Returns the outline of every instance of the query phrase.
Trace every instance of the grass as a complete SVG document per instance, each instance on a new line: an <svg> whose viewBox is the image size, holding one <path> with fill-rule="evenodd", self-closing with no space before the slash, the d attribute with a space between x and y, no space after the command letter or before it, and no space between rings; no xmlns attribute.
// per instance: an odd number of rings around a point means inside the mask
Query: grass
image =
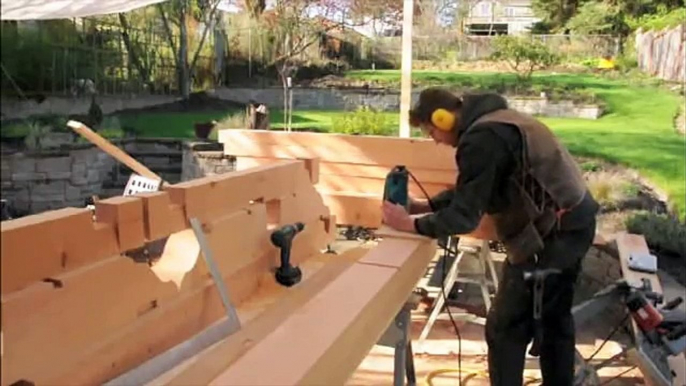
<svg viewBox="0 0 686 386"><path fill-rule="evenodd" d="M134 116L124 116L120 117L123 126L129 126L138 129L143 137L178 138L191 138L195 137L193 124L197 122L205 122L213 119L219 121L233 112L227 111L225 112L185 113L147 113ZM310 110L293 111L292 124L293 129L315 128L327 131L330 129L334 118L341 115L342 111ZM271 127L278 128L284 127L284 114L282 110L271 110L270 115ZM398 114L390 112L386 116L389 126L398 127Z"/></svg>
<svg viewBox="0 0 686 386"><path fill-rule="evenodd" d="M597 95L605 102L608 113L598 120L542 118L574 155L599 158L633 168L667 194L670 202L678 209L680 219L686 217L686 140L673 130L673 118L683 100L677 95L655 85L660 82L645 80L620 80L582 74L542 74L532 78L532 84L547 84L554 83L565 87L586 89ZM505 82L514 82L514 76L510 74L468 73L446 73L416 70L413 74L413 81L419 83L438 83L448 86L482 81L491 83L495 79ZM349 73L349 77L394 83L400 80L400 71L360 71Z"/></svg>
<svg viewBox="0 0 686 386"><path fill-rule="evenodd" d="M606 106L607 114L597 120L542 118L575 155L602 159L627 166L637 170L667 195L671 203L678 211L680 219L686 218L686 140L674 131L672 121L680 102L679 96L656 86L658 82L647 79L620 80L582 74L543 74L532 77L533 86L551 86L566 89L588 91L602 99ZM232 111L218 112L186 113L149 113L120 117L122 126L135 127L143 137L163 137L194 138L193 123L214 120L219 121ZM432 71L413 71L413 82L421 86L431 84L459 87L478 85L495 88L515 83L516 79L513 74L440 72ZM294 112L292 124L295 129L308 128L330 130L333 118L341 115L342 111L324 111L302 110ZM400 71L355 71L348 74L350 78L373 80L391 85L399 85ZM272 110L270 116L272 127L278 128L283 126L283 113L279 110ZM397 112L387 112L388 127L397 127L399 118ZM2 127L2 136L19 135L19 130L11 127Z"/></svg>

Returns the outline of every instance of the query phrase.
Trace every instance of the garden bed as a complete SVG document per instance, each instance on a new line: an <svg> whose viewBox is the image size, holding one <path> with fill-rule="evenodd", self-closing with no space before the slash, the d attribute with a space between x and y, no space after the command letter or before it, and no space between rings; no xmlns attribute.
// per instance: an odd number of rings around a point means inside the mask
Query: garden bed
<svg viewBox="0 0 686 386"><path fill-rule="evenodd" d="M620 232L630 232L644 235L652 253L658 256L658 267L673 277L681 284L686 286L686 224L680 222L668 210L666 199L635 172L620 166L597 160L578 157L578 161L584 171L589 188L601 207L598 217L598 232L606 239L612 239L614 235Z"/></svg>

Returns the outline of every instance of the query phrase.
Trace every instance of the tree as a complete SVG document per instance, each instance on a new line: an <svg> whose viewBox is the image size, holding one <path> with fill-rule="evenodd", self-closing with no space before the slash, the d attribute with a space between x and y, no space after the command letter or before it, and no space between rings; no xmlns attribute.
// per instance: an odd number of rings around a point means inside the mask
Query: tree
<svg viewBox="0 0 686 386"><path fill-rule="evenodd" d="M191 75L194 71L209 31L213 28L213 24L216 20L216 13L220 0L173 0L163 3L156 4L169 44L175 54L174 58L176 65L179 88L184 99L189 99L191 88ZM190 22L200 22L204 29L199 41L197 41L195 51L189 62L189 48L190 44L188 30ZM177 47L174 37L174 28L179 30L179 43Z"/></svg>
<svg viewBox="0 0 686 386"><path fill-rule="evenodd" d="M508 63L513 70L517 73L517 77L521 80L529 80L534 71L547 68L559 62L559 57L555 54L544 44L538 40L534 40L529 37L503 35L495 38L493 42L493 50L492 59L497 60L502 60Z"/></svg>
<svg viewBox="0 0 686 386"><path fill-rule="evenodd" d="M596 2L588 2L581 6L578 12L567 23L567 27L574 32L581 34L609 34L620 35L628 32L628 27L624 21L619 8L606 2Z"/></svg>
<svg viewBox="0 0 686 386"><path fill-rule="evenodd" d="M266 8L266 0L244 0L243 6L251 17L251 18L256 19L260 17Z"/></svg>
<svg viewBox="0 0 686 386"><path fill-rule="evenodd" d="M532 7L535 15L542 19L542 21L545 25L549 26L552 31L556 31L563 29L568 20L574 15L576 14L577 10L584 1L585 0L532 0Z"/></svg>

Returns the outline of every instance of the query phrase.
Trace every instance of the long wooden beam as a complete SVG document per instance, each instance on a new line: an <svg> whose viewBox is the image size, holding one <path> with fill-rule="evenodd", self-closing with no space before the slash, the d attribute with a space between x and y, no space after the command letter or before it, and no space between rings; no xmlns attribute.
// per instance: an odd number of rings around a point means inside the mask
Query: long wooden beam
<svg viewBox="0 0 686 386"><path fill-rule="evenodd" d="M333 258L328 257L314 258L302 265L304 280L300 285L288 289L274 285L265 286L255 296L256 301L248 303L238 309L240 318L247 322L241 330L183 364L179 368L155 381L152 385L184 386L192 384L208 384L238 359L280 326L284 319L309 301L332 281L362 257L367 250L363 248L355 248Z"/></svg>
<svg viewBox="0 0 686 386"><path fill-rule="evenodd" d="M224 143L224 154L236 156L278 158L319 158L322 162L349 163L387 167L388 169L396 165L405 165L411 170L419 169L440 170L456 170L454 158L454 149L447 146L438 145L429 139L373 136L355 136L355 135L268 131L227 129L219 131L219 141Z"/></svg>
<svg viewBox="0 0 686 386"><path fill-rule="evenodd" d="M191 217L201 218L217 264L235 303L239 305L259 289L261 278L277 266L279 250L268 239L275 226L298 221L305 223L305 230L295 238L291 259L296 263L303 262L325 248L335 235L331 222L336 223L312 183L317 173L306 170L304 161L292 160L254 168L249 170L168 186L165 191L102 200L96 204L95 218L87 209L68 208L2 223L2 313L3 347L1 383L7 385L22 379L42 384L102 383L181 342L223 317L224 311L188 222ZM138 263L123 255L150 242L164 240L161 257L151 265Z"/></svg>
<svg viewBox="0 0 686 386"><path fill-rule="evenodd" d="M225 153L237 156L237 169L241 169L267 165L287 159L318 158L320 175L316 187L328 207L335 216L337 225L352 225L376 229L381 226L381 201L386 175L394 165L405 165L420 183L421 187L410 177L409 193L417 198L431 196L453 187L457 179L454 149L436 144L426 139L311 133L290 133L248 130L221 130L219 136L225 147ZM485 215L476 230L467 235L474 238L493 240L497 239L492 217Z"/></svg>
<svg viewBox="0 0 686 386"><path fill-rule="evenodd" d="M261 315L243 329L213 348L194 358L192 362L166 382L157 384L177 385L194 384L227 385L231 384L250 385L308 385L343 384L378 340L408 298L436 251L436 243L428 239L391 238L381 242L363 255L329 266L321 281L313 281L279 305ZM266 368L270 371L257 371Z"/></svg>

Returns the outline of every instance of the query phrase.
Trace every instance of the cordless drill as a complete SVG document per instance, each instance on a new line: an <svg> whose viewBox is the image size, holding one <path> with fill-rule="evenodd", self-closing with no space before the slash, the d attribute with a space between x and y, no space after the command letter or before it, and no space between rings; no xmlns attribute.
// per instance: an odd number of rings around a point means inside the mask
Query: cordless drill
<svg viewBox="0 0 686 386"><path fill-rule="evenodd" d="M295 267L290 264L290 256L292 241L296 235L304 229L304 224L298 221L297 223L285 225L274 231L271 235L271 243L280 248L280 260L281 266L277 268L275 275L277 282L285 286L289 287L300 282L302 275L301 270L297 266Z"/></svg>
<svg viewBox="0 0 686 386"><path fill-rule="evenodd" d="M391 203L400 205L409 210L409 204L410 204L408 192L409 184L409 172L404 165L397 165L387 174L384 187L383 200L391 202Z"/></svg>

